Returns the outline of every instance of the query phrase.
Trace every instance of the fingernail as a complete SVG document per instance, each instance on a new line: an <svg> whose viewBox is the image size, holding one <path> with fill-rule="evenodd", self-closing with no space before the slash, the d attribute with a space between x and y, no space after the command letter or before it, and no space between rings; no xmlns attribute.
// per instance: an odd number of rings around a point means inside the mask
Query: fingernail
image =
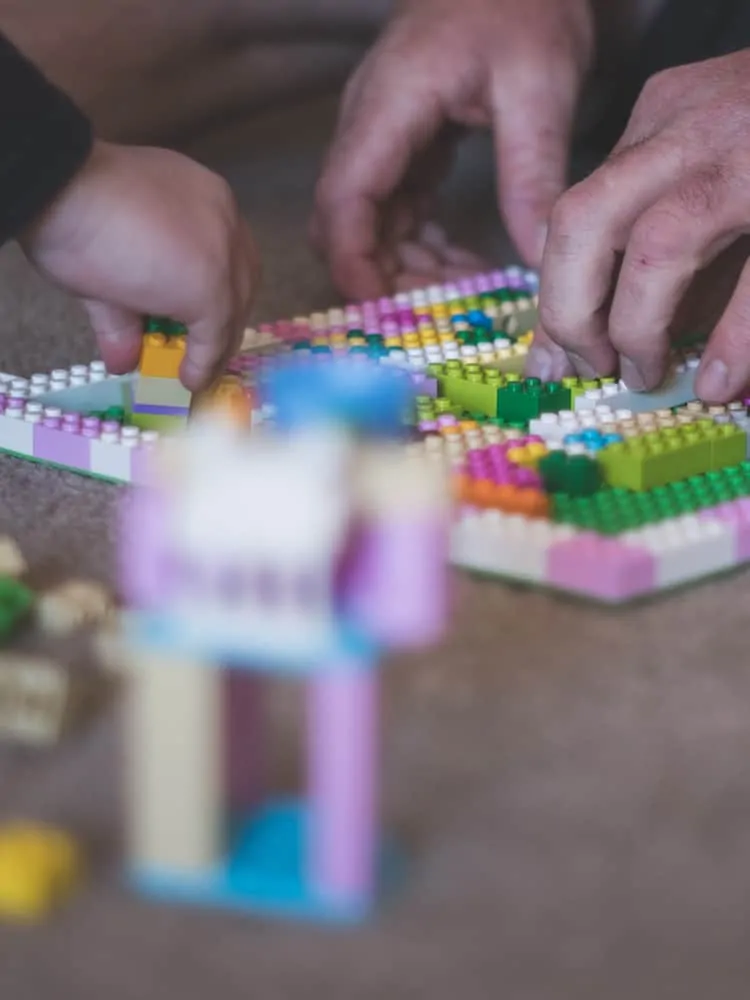
<svg viewBox="0 0 750 1000"><path fill-rule="evenodd" d="M724 401L729 389L729 371L727 365L719 359L714 359L701 369L698 376L696 387L697 392L700 397L711 401L719 402Z"/></svg>
<svg viewBox="0 0 750 1000"><path fill-rule="evenodd" d="M549 351L545 348L532 346L527 357L526 371L529 376L538 378L544 381L550 381L552 377L553 365L553 360Z"/></svg>
<svg viewBox="0 0 750 1000"><path fill-rule="evenodd" d="M581 378L588 379L594 379L598 377L598 373L589 362L574 352L568 351L567 354L570 361L574 367L577 373Z"/></svg>
<svg viewBox="0 0 750 1000"><path fill-rule="evenodd" d="M646 390L646 382L636 364L629 358L622 356L620 358L620 377L629 390L636 392L642 392Z"/></svg>

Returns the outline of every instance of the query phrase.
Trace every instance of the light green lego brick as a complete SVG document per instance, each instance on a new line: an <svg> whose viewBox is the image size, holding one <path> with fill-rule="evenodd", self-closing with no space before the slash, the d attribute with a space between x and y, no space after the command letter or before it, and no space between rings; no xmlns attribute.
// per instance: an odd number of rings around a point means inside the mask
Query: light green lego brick
<svg viewBox="0 0 750 1000"><path fill-rule="evenodd" d="M440 379L443 395L453 403L472 413L481 413L489 417L497 417L497 401L499 385L476 381L470 381L465 377L449 375Z"/></svg>
<svg viewBox="0 0 750 1000"><path fill-rule="evenodd" d="M142 430L154 430L164 434L173 433L185 427L187 423L187 417L179 416L157 414L133 413L130 417L129 423L137 427Z"/></svg>
<svg viewBox="0 0 750 1000"><path fill-rule="evenodd" d="M133 386L133 402L137 405L180 407L189 408L191 401L191 392L177 379L146 377L141 376L136 379Z"/></svg>
<svg viewBox="0 0 750 1000"><path fill-rule="evenodd" d="M712 451L711 470L717 470L729 466L737 465L744 461L747 453L747 435L745 431L731 424L714 426L716 432L712 442Z"/></svg>

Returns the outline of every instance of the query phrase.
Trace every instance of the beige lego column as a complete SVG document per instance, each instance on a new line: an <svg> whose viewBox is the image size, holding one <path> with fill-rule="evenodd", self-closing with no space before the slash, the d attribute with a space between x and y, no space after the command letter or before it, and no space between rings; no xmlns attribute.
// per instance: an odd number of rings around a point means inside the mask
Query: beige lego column
<svg viewBox="0 0 750 1000"><path fill-rule="evenodd" d="M221 672L214 667L190 662L168 660L152 655L145 657L139 654L130 675L131 688L126 733L128 756L128 821L130 865L139 868L163 868L198 871L213 866L224 853L224 819Z"/></svg>

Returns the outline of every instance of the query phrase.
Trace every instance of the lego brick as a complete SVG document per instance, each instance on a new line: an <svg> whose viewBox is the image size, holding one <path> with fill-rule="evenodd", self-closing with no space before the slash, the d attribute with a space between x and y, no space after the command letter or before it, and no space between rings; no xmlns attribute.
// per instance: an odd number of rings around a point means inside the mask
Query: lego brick
<svg viewBox="0 0 750 1000"><path fill-rule="evenodd" d="M167 435L183 429L187 422L187 415L173 415L142 413L133 413L131 416L131 424L143 431L155 431L161 434Z"/></svg>
<svg viewBox="0 0 750 1000"><path fill-rule="evenodd" d="M23 457L32 457L34 453L34 424L21 418L15 418L0 414L0 450L7 451Z"/></svg>
<svg viewBox="0 0 750 1000"><path fill-rule="evenodd" d="M712 469L713 443L717 438L725 441L724 432L710 421L702 421L680 427L664 429L625 441L612 444L597 454L605 480L610 486L625 487L635 491L647 490L705 473Z"/></svg>
<svg viewBox="0 0 750 1000"><path fill-rule="evenodd" d="M132 458L134 450L119 443L111 443L100 440L92 440L90 444L90 468L91 472L106 478L122 482L130 482Z"/></svg>
<svg viewBox="0 0 750 1000"><path fill-rule="evenodd" d="M37 459L80 470L89 471L91 467L91 440L79 434L69 430L37 424L34 428L34 455Z"/></svg>
<svg viewBox="0 0 750 1000"><path fill-rule="evenodd" d="M700 358L691 356L674 367L660 388L652 392L638 393L628 390L623 382L606 385L599 389L590 390L575 398L575 410L592 409L602 402L615 409L628 409L635 413L678 407L696 398L695 379Z"/></svg>
<svg viewBox="0 0 750 1000"><path fill-rule="evenodd" d="M223 789L222 694L220 672L204 668L203 664L166 658L140 648L130 677L131 695L128 716L129 773L128 778L128 851L131 865L137 868L163 868L185 873L209 873L218 865L224 853Z"/></svg>
<svg viewBox="0 0 750 1000"><path fill-rule="evenodd" d="M149 415L169 417L180 417L186 420L189 416L190 412L189 408L182 406L171 406L152 404L134 403L132 404L131 417L138 415Z"/></svg>
<svg viewBox="0 0 750 1000"><path fill-rule="evenodd" d="M33 657L7 653L0 656L0 739L37 745L53 743L60 738L70 707L71 684L68 674L54 661Z"/></svg>
<svg viewBox="0 0 750 1000"><path fill-rule="evenodd" d="M505 420L527 422L538 417L545 412L556 412L570 409L570 390L565 388L561 383L552 382L544 383L534 377L516 381L509 380L505 385L499 388L497 400L497 415Z"/></svg>
<svg viewBox="0 0 750 1000"><path fill-rule="evenodd" d="M186 337L178 335L166 336L161 333L146 333L143 338L143 344L138 369L139 374L146 377L170 379L178 379L181 365L186 351Z"/></svg>
<svg viewBox="0 0 750 1000"><path fill-rule="evenodd" d="M0 575L0 641L6 640L29 613L33 603L33 594L24 584L9 575Z"/></svg>
<svg viewBox="0 0 750 1000"><path fill-rule="evenodd" d="M735 562L740 563L750 560L750 498L742 497L705 510L700 513L698 517L711 521L718 521L730 527L734 534L734 556Z"/></svg>
<svg viewBox="0 0 750 1000"><path fill-rule="evenodd" d="M635 598L654 590L657 583L657 563L651 551L645 545L627 544L619 539L607 538L594 533L584 532L571 539L554 544L549 550L547 580L551 584L571 592L595 597L603 601L617 603Z"/></svg>
<svg viewBox="0 0 750 1000"><path fill-rule="evenodd" d="M629 543L645 547L652 553L656 568L655 586L660 589L677 586L700 577L710 576L729 568L736 563L736 539L732 526L716 519L704 518L691 514L645 527L626 536Z"/></svg>
<svg viewBox="0 0 750 1000"><path fill-rule="evenodd" d="M0 918L26 924L38 922L69 897L81 879L83 864L82 853L76 841L64 831L52 827L19 821L0 827Z"/></svg>
<svg viewBox="0 0 750 1000"><path fill-rule="evenodd" d="M132 397L134 404L142 406L154 406L177 407L184 409L189 409L192 395L191 391L184 387L179 380L168 378L156 378L141 376L134 381L132 391Z"/></svg>

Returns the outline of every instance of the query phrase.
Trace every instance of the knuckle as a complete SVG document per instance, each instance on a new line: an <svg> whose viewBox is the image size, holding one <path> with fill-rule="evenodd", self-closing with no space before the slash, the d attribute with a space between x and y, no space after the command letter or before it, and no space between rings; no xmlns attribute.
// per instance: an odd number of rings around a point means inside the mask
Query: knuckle
<svg viewBox="0 0 750 1000"><path fill-rule="evenodd" d="M558 199L552 209L550 217L549 236L550 247L555 253L564 257L568 257L578 236L587 223L591 209L592 198L584 184L573 186Z"/></svg>
<svg viewBox="0 0 750 1000"><path fill-rule="evenodd" d="M697 174L678 188L675 197L679 210L691 218L701 218L715 214L723 199L725 190L725 168L718 163Z"/></svg>
<svg viewBox="0 0 750 1000"><path fill-rule="evenodd" d="M648 212L637 221L632 231L629 253L631 265L638 270L648 270L670 265L684 256L685 250L685 231L684 220L679 210L663 207Z"/></svg>
<svg viewBox="0 0 750 1000"><path fill-rule="evenodd" d="M539 301L539 321L546 335L553 343L563 347L571 343L571 327L567 313L563 305L555 301L551 301L547 298Z"/></svg>
<svg viewBox="0 0 750 1000"><path fill-rule="evenodd" d="M674 67L659 71L651 76L645 83L636 107L640 105L644 107L655 105L660 106L667 103L672 103L676 97L682 93L683 87L682 67Z"/></svg>

